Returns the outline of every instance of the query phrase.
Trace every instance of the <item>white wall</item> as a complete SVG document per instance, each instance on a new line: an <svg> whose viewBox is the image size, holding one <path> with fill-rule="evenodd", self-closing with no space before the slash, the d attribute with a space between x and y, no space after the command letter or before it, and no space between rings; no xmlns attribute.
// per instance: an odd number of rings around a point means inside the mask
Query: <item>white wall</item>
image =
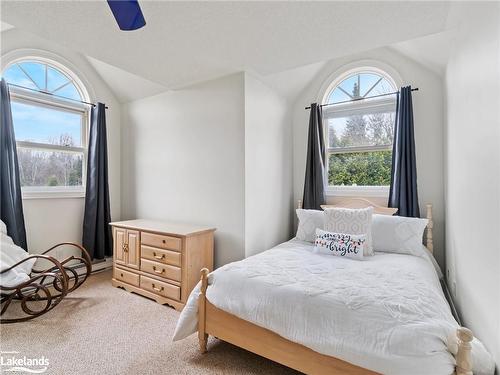
<svg viewBox="0 0 500 375"><path fill-rule="evenodd" d="M372 60L374 64L381 63L394 70L401 79L401 84L419 88L421 90L413 94L413 102L415 129L419 198L421 211L421 215L425 215L425 203L432 203L434 207L435 224L434 229L434 247L435 255L440 265L444 268L444 217L443 164L443 82L440 76L389 48L381 48L329 62L316 76L298 97L293 107L294 196L295 200L302 199L304 177L305 173L306 150L309 112L303 108L316 100L321 100L323 85L333 79L332 74L343 71L343 67L349 66L364 59L368 65ZM387 198L374 198L381 203L387 203ZM331 202L334 197L328 197L327 201Z"/></svg>
<svg viewBox="0 0 500 375"><path fill-rule="evenodd" d="M1 33L1 56L17 49L36 49L57 55L59 62L64 63L80 77L87 84L92 100L106 103L109 108L106 113L107 118L108 146L109 179L112 220L119 220L120 214L120 105L109 88L104 84L99 76L87 61L85 57L66 48L15 28ZM84 198L66 198L52 199L25 199L23 202L29 252L39 252L59 242L70 241L81 243L84 205Z"/></svg>
<svg viewBox="0 0 500 375"><path fill-rule="evenodd" d="M122 218L145 218L202 224L218 227L215 236L215 265L220 266L267 249L290 238L292 169L291 162L291 127L287 117L286 102L256 78L244 73L238 73L176 91L172 91L123 105L122 120L124 125L122 144Z"/></svg>
<svg viewBox="0 0 500 375"><path fill-rule="evenodd" d="M245 255L249 256L268 249L290 238L292 219L292 164L291 133L292 129L286 101L259 80L249 74L245 74Z"/></svg>
<svg viewBox="0 0 500 375"><path fill-rule="evenodd" d="M483 341L496 360L497 368L500 364L500 132L500 6L496 3L460 8L461 20L446 71L447 120L446 129L447 136L446 173L446 256L449 273L448 281L455 295L455 301L466 326L473 330L474 334Z"/></svg>
<svg viewBox="0 0 500 375"><path fill-rule="evenodd" d="M173 92L169 92L123 105L122 120L124 124L122 151L122 215L124 219L135 218L144 218L193 223L217 227L215 262L217 266L244 258L244 190L245 186L244 153L244 75L240 73Z"/></svg>

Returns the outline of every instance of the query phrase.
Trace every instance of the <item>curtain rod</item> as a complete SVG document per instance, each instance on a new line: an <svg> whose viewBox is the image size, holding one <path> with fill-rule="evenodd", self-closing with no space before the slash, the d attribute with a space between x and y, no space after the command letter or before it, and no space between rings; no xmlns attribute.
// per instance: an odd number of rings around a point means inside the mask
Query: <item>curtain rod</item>
<svg viewBox="0 0 500 375"><path fill-rule="evenodd" d="M366 98L365 97L352 99L353 100L348 100L339 102L331 103L320 105L320 107L325 107L334 105L341 104L358 101L362 100L369 99L386 96L398 94L401 92L399 91L394 91L396 92L387 93L373 96ZM410 90L413 91L419 91L419 88L414 88ZM312 108L309 106L304 108L307 109L305 110Z"/></svg>
<svg viewBox="0 0 500 375"><path fill-rule="evenodd" d="M77 102L95 107L96 105L97 104L87 102L85 101L74 99L69 98L54 94L44 91L27 87L11 83L6 83L10 86L18 87L19 88L28 90L56 97L66 100L70 100L76 102ZM109 107L105 106L106 110L107 109Z"/></svg>

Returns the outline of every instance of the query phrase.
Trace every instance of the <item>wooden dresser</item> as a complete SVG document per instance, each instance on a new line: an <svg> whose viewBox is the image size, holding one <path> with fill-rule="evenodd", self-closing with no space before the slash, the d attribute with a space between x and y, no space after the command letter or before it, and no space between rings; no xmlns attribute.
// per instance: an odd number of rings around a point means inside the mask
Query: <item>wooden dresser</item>
<svg viewBox="0 0 500 375"><path fill-rule="evenodd" d="M114 241L113 258L113 272L112 285L123 288L128 291L137 293L152 299L159 303L171 305L177 310L182 310L190 293L199 280L201 268L206 268L213 271L214 228L187 225L147 220L130 220L111 223Z"/></svg>

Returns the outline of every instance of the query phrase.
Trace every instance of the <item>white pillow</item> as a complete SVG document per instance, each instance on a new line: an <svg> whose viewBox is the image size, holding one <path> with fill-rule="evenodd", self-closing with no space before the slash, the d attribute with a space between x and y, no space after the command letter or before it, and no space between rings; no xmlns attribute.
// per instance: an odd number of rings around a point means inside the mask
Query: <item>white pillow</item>
<svg viewBox="0 0 500 375"><path fill-rule="evenodd" d="M7 234L7 230L6 226L4 222L0 220L0 233L2 233L6 235Z"/></svg>
<svg viewBox="0 0 500 375"><path fill-rule="evenodd" d="M364 256L373 255L373 251L371 235L371 231L373 208L371 207L361 209L335 208L329 208L324 210L325 220L325 225L324 229L329 232L350 234L359 235L366 235L366 241L364 247Z"/></svg>
<svg viewBox="0 0 500 375"><path fill-rule="evenodd" d="M373 247L375 251L390 252L421 256L423 253L422 242L423 244L423 233L428 223L427 219L403 217L399 216L380 215L374 214L372 222L372 231Z"/></svg>
<svg viewBox="0 0 500 375"><path fill-rule="evenodd" d="M296 238L303 241L314 242L316 235L316 228L324 229L324 218L323 211L317 210L297 209L296 212L299 221L296 236Z"/></svg>
<svg viewBox="0 0 500 375"><path fill-rule="evenodd" d="M363 259L363 251L366 240L366 235L358 235L338 233L328 232L320 229L316 229L315 252L349 258L358 259Z"/></svg>

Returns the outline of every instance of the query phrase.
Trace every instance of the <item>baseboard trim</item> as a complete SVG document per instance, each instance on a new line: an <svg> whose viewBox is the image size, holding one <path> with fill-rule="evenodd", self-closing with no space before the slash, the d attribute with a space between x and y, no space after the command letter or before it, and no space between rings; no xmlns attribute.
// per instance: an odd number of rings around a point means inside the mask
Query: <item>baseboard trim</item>
<svg viewBox="0 0 500 375"><path fill-rule="evenodd" d="M103 259L92 263L92 273L97 272L103 271L104 270L111 269L113 264L113 257L107 257Z"/></svg>
<svg viewBox="0 0 500 375"><path fill-rule="evenodd" d="M93 261L91 267L91 274L103 271L110 269L112 269L113 263L113 257L106 257L106 258ZM73 268L77 273L77 274L81 275L86 273L85 264L81 263Z"/></svg>

